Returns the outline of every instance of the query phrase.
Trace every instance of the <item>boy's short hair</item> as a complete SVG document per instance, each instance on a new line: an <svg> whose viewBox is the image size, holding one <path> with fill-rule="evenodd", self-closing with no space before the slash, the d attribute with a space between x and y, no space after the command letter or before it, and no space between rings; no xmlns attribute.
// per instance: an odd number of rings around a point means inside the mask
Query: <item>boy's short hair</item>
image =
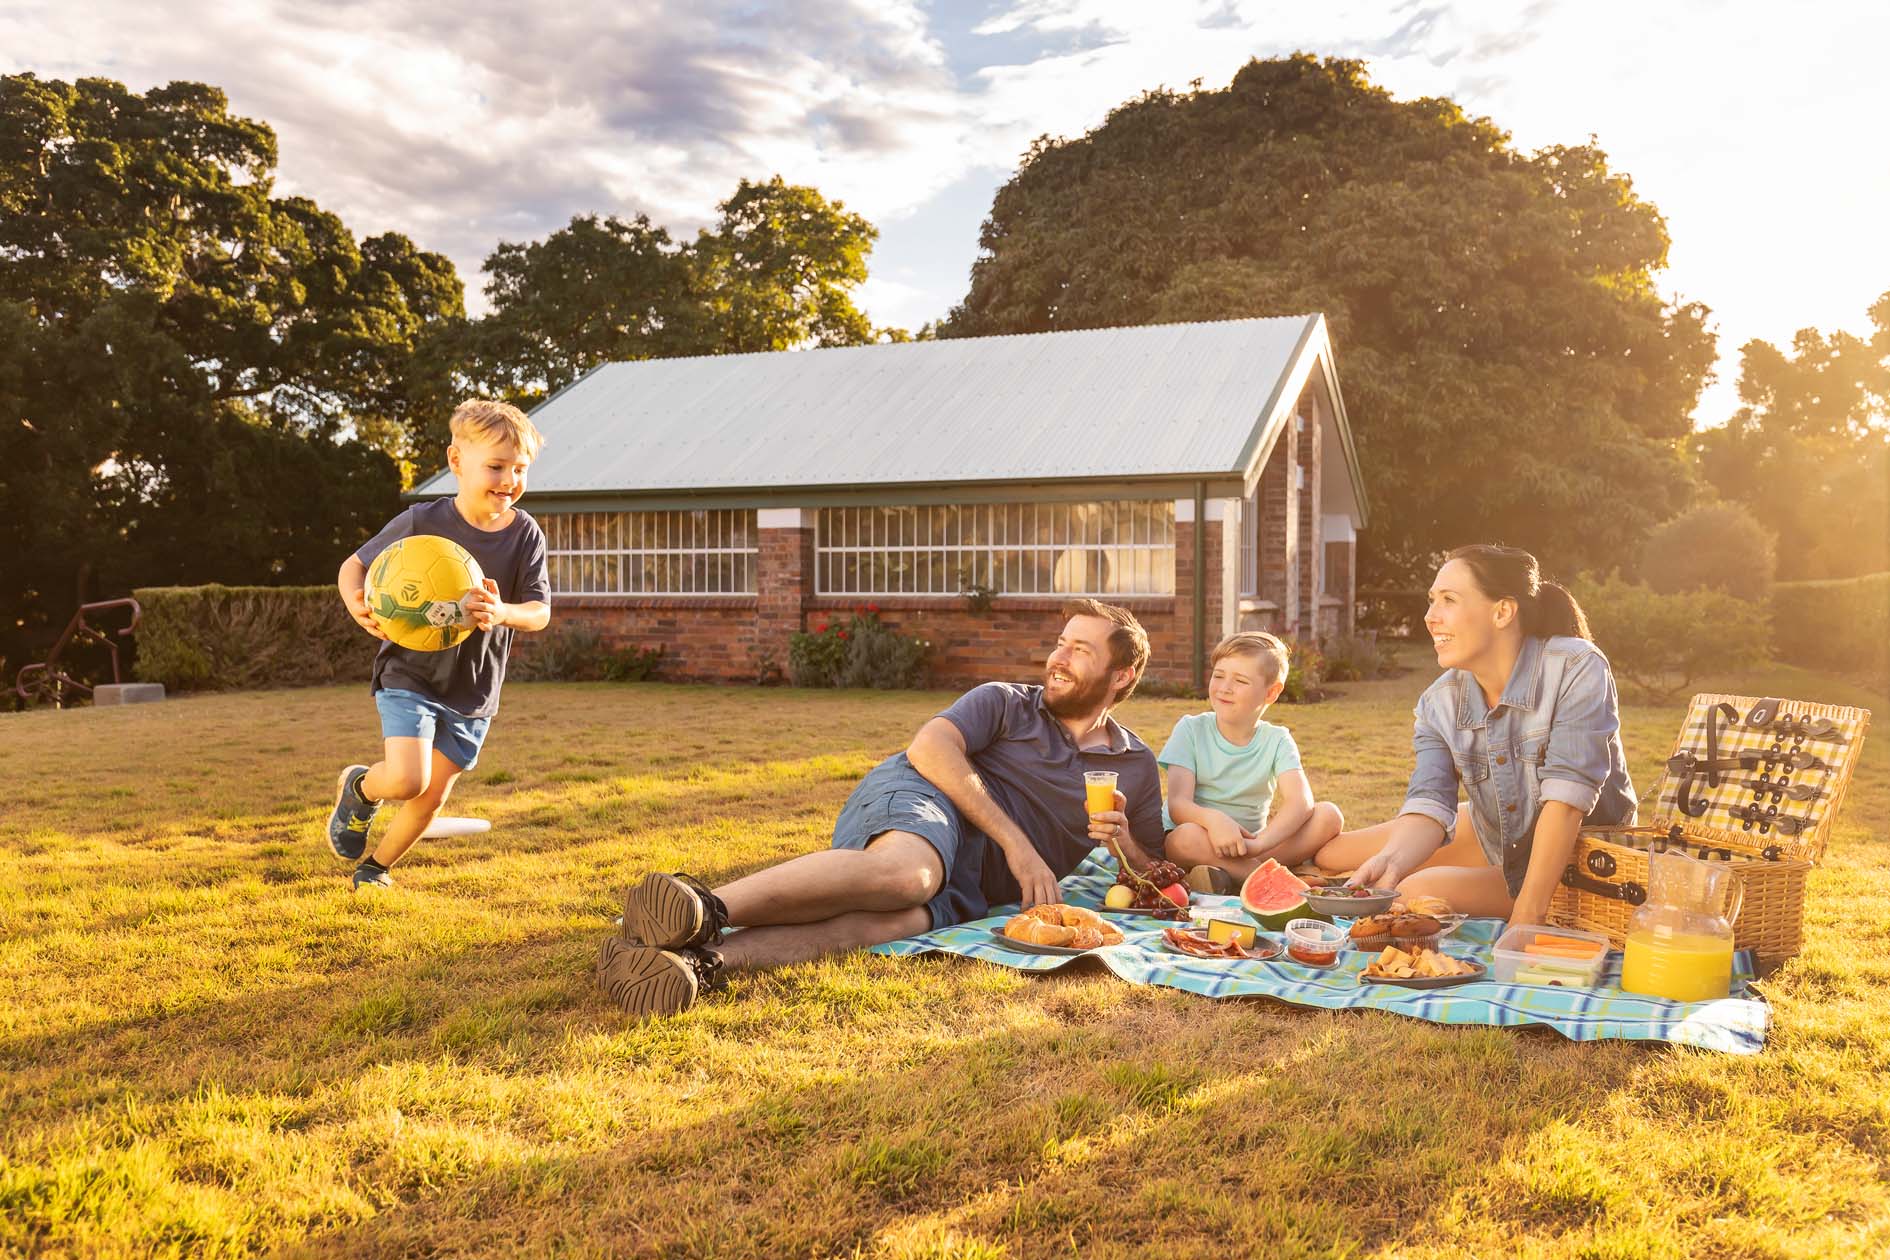
<svg viewBox="0 0 1890 1260"><path fill-rule="evenodd" d="M1241 631L1223 638L1212 651L1210 662L1210 670L1227 657L1238 655L1257 655L1262 662L1261 671L1268 686L1281 681L1287 676L1290 666L1289 652L1284 642L1272 634L1260 631Z"/></svg>
<svg viewBox="0 0 1890 1260"><path fill-rule="evenodd" d="M1150 648L1147 633L1131 612L1125 608L1086 598L1066 600L1062 608L1063 617L1085 616L1101 618L1114 623L1108 641L1111 669L1133 668L1132 679L1122 692L1110 700L1111 707L1127 700L1134 692L1144 672L1150 656Z"/></svg>
<svg viewBox="0 0 1890 1260"><path fill-rule="evenodd" d="M449 424L454 441L475 439L491 442L510 441L528 462L535 458L544 441L543 436L520 409L510 404L488 399L468 399L459 404L452 414Z"/></svg>

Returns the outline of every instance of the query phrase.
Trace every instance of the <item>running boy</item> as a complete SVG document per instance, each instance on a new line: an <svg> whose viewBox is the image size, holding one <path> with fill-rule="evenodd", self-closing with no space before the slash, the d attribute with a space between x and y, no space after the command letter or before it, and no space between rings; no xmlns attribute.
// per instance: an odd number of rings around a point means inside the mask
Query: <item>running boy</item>
<svg viewBox="0 0 1890 1260"><path fill-rule="evenodd" d="M544 439L518 408L494 401L468 400L455 409L450 421L449 467L459 480L456 496L408 507L341 565L338 591L355 621L383 642L374 663L371 683L384 737L384 758L371 766L356 764L342 770L327 835L335 855L358 863L353 875L353 889L391 887L388 870L413 844L439 811L461 774L473 767L497 706L514 631L543 631L550 617L545 535L537 523L514 505L525 491L527 470ZM365 575L376 557L396 540L423 534L443 536L465 547L478 562L486 581L463 601L476 629L454 648L430 652L411 651L388 641L371 616L364 595ZM404 801L372 855L364 857L370 824L382 803Z"/></svg>
<svg viewBox="0 0 1890 1260"><path fill-rule="evenodd" d="M1167 858L1190 869L1189 882L1198 891L1228 893L1268 857L1287 867L1308 859L1343 829L1343 818L1335 804L1315 801L1293 738L1285 727L1262 721L1262 715L1281 694L1288 668L1288 649L1272 634L1249 631L1227 636L1212 651L1209 688L1212 711L1182 717L1157 758L1167 772L1168 793L1164 811ZM1281 803L1278 812L1268 816L1276 792Z"/></svg>

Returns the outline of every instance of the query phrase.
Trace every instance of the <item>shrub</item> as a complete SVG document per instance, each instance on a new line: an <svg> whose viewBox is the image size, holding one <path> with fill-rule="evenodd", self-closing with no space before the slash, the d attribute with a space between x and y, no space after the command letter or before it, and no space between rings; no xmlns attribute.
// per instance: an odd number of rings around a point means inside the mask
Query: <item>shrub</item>
<svg viewBox="0 0 1890 1260"><path fill-rule="evenodd" d="M378 643L352 620L333 585L301 587L234 587L207 585L194 587L145 588L134 591L142 609L133 674L138 680L163 683L169 691L250 689L367 681Z"/></svg>
<svg viewBox="0 0 1890 1260"><path fill-rule="evenodd" d="M594 681L629 682L644 681L654 675L663 655L662 647L609 649L598 632L583 626L555 628L524 642L524 650L515 653L510 668L511 677L520 681Z"/></svg>
<svg viewBox="0 0 1890 1260"><path fill-rule="evenodd" d="M1586 613L1596 642L1608 657L1617 678L1630 684L1647 699L1660 703L1687 693L1694 680L1708 673L1737 669L1764 662L1770 637L1766 609L1717 590L1696 590L1664 594L1612 575L1604 581L1583 580L1577 596Z"/></svg>
<svg viewBox="0 0 1890 1260"><path fill-rule="evenodd" d="M1395 658L1388 648L1380 644L1375 633L1334 636L1321 642L1320 650L1325 662L1323 675L1324 681L1367 681L1390 672L1395 668Z"/></svg>
<svg viewBox="0 0 1890 1260"><path fill-rule="evenodd" d="M806 687L851 687L885 689L915 689L923 685L925 656L931 644L920 638L904 635L880 622L876 605L860 605L845 621L823 620L813 631L795 633L790 640L789 671L794 685Z"/></svg>
<svg viewBox="0 0 1890 1260"><path fill-rule="evenodd" d="M1890 571L1853 578L1777 584L1773 597L1773 643L1779 658L1791 664L1817 667L1851 676L1876 691L1890 693Z"/></svg>
<svg viewBox="0 0 1890 1260"><path fill-rule="evenodd" d="M1741 505L1726 503L1701 505L1664 523L1651 533L1641 551L1640 574L1644 583L1658 594L1671 594L1700 589L1716 589L1754 603L1769 600L1777 565L1772 535Z"/></svg>
<svg viewBox="0 0 1890 1260"><path fill-rule="evenodd" d="M1324 693L1321 685L1325 677L1325 660L1318 647L1311 643L1290 638L1287 642L1289 654L1289 670L1280 699L1289 703L1306 703L1323 699Z"/></svg>

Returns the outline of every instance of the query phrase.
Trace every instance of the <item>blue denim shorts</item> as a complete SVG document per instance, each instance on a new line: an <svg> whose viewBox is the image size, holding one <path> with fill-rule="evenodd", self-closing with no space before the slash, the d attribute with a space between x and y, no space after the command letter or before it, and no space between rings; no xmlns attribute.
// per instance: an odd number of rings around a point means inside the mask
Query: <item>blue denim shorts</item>
<svg viewBox="0 0 1890 1260"><path fill-rule="evenodd" d="M388 688L375 693L375 703L381 718L383 738L418 738L426 741L462 771L470 770L475 765L491 719L466 717L425 696L409 690Z"/></svg>
<svg viewBox="0 0 1890 1260"><path fill-rule="evenodd" d="M874 768L855 788L836 819L832 843L833 848L863 850L877 836L893 830L919 835L937 851L945 871L941 889L927 904L934 930L984 917L992 901L983 884L987 860L994 860L1006 881L1010 878L1008 868L982 833L964 822L946 794L912 768L902 755L895 755ZM1014 893L998 900L1015 900Z"/></svg>

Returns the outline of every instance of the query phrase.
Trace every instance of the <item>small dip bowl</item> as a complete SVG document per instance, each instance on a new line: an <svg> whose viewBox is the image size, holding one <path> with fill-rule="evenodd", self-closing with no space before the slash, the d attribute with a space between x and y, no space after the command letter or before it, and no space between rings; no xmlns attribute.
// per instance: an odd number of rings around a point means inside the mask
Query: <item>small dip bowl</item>
<svg viewBox="0 0 1890 1260"><path fill-rule="evenodd" d="M1320 920L1308 919L1296 919L1286 923L1283 934L1289 958L1308 966L1330 966L1336 964L1347 943L1347 936L1345 930Z"/></svg>

